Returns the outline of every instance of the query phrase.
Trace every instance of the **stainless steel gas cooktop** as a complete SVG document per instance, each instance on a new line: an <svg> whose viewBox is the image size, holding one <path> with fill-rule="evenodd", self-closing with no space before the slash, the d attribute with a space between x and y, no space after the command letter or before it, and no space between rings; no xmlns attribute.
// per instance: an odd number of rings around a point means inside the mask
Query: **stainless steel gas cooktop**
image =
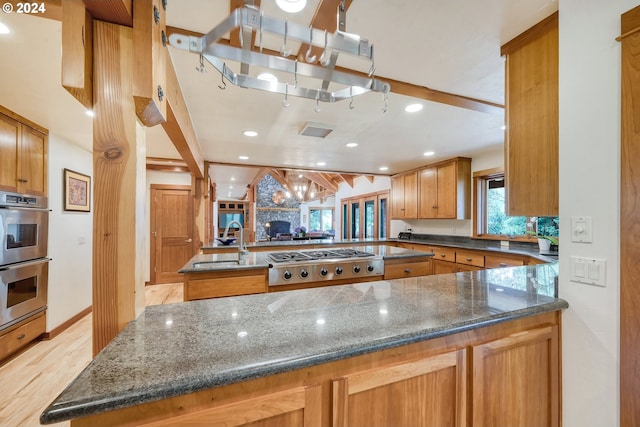
<svg viewBox="0 0 640 427"><path fill-rule="evenodd" d="M381 256L375 254L354 249L342 249L274 252L267 255L271 261L269 272L269 285L273 286L347 279L353 278L356 283L358 277L382 276L384 272L384 262Z"/></svg>

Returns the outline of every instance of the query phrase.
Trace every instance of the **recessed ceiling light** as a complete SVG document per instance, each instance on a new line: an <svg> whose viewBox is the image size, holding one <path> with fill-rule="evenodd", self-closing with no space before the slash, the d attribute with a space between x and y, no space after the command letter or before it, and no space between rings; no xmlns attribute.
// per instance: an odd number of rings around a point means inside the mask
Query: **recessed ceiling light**
<svg viewBox="0 0 640 427"><path fill-rule="evenodd" d="M426 156L432 156L436 153L432 151L426 151L428 152L424 152L423 155Z"/></svg>
<svg viewBox="0 0 640 427"><path fill-rule="evenodd" d="M388 167L387 166L383 166L379 168L380 171L384 171L388 170Z"/></svg>
<svg viewBox="0 0 640 427"><path fill-rule="evenodd" d="M277 77L270 73L264 72L257 75L257 79L270 82L277 83L278 81Z"/></svg>
<svg viewBox="0 0 640 427"><path fill-rule="evenodd" d="M249 157L244 155L240 155L238 158L241 160L248 160L249 158Z"/></svg>
<svg viewBox="0 0 640 427"><path fill-rule="evenodd" d="M317 166L325 166L326 164L326 162L320 161L321 162L317 162Z"/></svg>
<svg viewBox="0 0 640 427"><path fill-rule="evenodd" d="M405 107L405 111L410 113L417 112L423 109L423 105L421 104L411 104Z"/></svg>
<svg viewBox="0 0 640 427"><path fill-rule="evenodd" d="M88 116L93 118L94 116L95 118L95 113L91 110L87 110L86 109L85 114Z"/></svg>
<svg viewBox="0 0 640 427"><path fill-rule="evenodd" d="M0 34L2 34L2 35L11 33L11 31L9 27L5 24L1 22L0 23Z"/></svg>
<svg viewBox="0 0 640 427"><path fill-rule="evenodd" d="M349 143L348 144L347 142L346 147L351 148L357 147L358 145L357 143L353 142Z"/></svg>
<svg viewBox="0 0 640 427"><path fill-rule="evenodd" d="M231 177L230 179L231 181L235 181L237 179L235 177Z"/></svg>
<svg viewBox="0 0 640 427"><path fill-rule="evenodd" d="M299 12L305 8L306 4L306 0L276 0L276 4L284 11L288 13L295 13Z"/></svg>
<svg viewBox="0 0 640 427"><path fill-rule="evenodd" d="M254 137L258 135L259 134L255 131L251 130L247 130L243 131L243 133L244 135L250 137Z"/></svg>

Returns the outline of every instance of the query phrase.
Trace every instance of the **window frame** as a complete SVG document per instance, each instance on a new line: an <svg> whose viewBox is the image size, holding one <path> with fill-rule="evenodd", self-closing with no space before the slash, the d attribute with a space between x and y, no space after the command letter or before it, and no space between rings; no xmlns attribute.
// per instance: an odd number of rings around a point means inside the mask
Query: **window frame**
<svg viewBox="0 0 640 427"><path fill-rule="evenodd" d="M311 217L312 211L319 211L321 212L327 210L327 211L331 211L331 228L329 229L336 231L335 228L336 220L335 211L335 207L309 207L309 226L310 230L308 231L311 231ZM322 212L320 215L321 219L321 229L323 224L322 222L323 214L322 216ZM320 231L326 231L324 229Z"/></svg>
<svg viewBox="0 0 640 427"><path fill-rule="evenodd" d="M484 231L487 215L486 190L486 181L506 176L503 168L499 167L473 172L473 209L474 213L472 237L476 239L497 240L503 240L529 242L537 242L537 238L532 236L523 235L513 236L489 234Z"/></svg>

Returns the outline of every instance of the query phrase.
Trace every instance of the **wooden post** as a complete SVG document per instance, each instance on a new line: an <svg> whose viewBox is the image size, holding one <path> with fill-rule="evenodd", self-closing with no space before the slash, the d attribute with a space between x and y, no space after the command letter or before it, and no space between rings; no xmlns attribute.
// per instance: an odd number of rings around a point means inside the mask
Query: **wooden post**
<svg viewBox="0 0 640 427"><path fill-rule="evenodd" d="M93 29L93 21L82 0L62 0L62 50L62 86L89 110L93 105L93 83L92 76L93 44L92 39Z"/></svg>
<svg viewBox="0 0 640 427"><path fill-rule="evenodd" d="M133 63L132 28L94 21L94 109L95 113L93 137L94 171L93 307L93 351L94 355L110 342L121 329L144 309L143 297L136 298L136 291L143 295L144 282L142 257L144 252L137 246L143 241L144 181L144 169L145 148L142 128L137 125L132 87Z"/></svg>

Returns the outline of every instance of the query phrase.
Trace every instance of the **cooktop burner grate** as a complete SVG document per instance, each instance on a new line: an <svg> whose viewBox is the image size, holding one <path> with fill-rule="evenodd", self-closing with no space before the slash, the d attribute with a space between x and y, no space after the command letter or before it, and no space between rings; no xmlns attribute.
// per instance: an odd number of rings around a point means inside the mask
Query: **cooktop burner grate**
<svg viewBox="0 0 640 427"><path fill-rule="evenodd" d="M350 258L375 256L375 254L353 249L336 249L334 250L322 250L302 251L278 252L270 253L269 256L274 262L286 262L307 261L329 259L333 259Z"/></svg>

